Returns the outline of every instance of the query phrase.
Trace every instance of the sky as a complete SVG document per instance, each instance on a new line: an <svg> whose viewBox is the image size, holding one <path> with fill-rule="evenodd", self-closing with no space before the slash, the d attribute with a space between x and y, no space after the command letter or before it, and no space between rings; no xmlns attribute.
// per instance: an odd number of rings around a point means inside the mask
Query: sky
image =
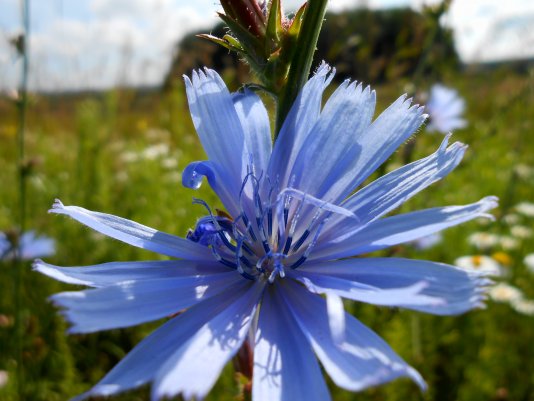
<svg viewBox="0 0 534 401"><path fill-rule="evenodd" d="M215 0L30 0L30 87L34 90L73 90L89 88L97 89L120 85L156 85L160 83L169 66L175 46L179 39L192 30L207 29L216 22L216 11L221 8ZM454 28L457 49L464 62L490 61L534 57L534 0L455 0L445 22ZM20 62L8 40L21 31L20 0L0 0L0 90L16 89L20 80ZM332 12L364 4L372 8L407 6L418 8L424 0L330 0L328 6ZM304 0L285 0L283 3L288 11L298 6Z"/></svg>

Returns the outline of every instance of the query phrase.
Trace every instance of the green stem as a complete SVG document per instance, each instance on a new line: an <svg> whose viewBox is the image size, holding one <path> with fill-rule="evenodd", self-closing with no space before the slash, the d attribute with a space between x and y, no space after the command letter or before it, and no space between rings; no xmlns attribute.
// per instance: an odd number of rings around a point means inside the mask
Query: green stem
<svg viewBox="0 0 534 401"><path fill-rule="evenodd" d="M21 245L20 240L25 230L26 222L26 184L27 168L25 160L25 136L29 63L28 45L30 29L29 8L29 0L21 0L21 10L23 29L23 34L20 52L22 59L22 74L17 102L18 110L18 168L19 192L19 228L20 232L15 248L14 278L15 302L15 336L17 368L17 378L18 396L20 400L24 399L23 392L24 384L23 351L22 340L23 334L22 315L22 298L23 276L24 267L21 258L20 247Z"/></svg>
<svg viewBox="0 0 534 401"><path fill-rule="evenodd" d="M442 15L444 15L449 9L451 1L443 0L440 11L436 14L432 16L432 23L430 31L427 36L423 45L423 49L420 57L417 64L414 72L412 76L412 83L416 89L427 65L430 53L438 39L438 34L440 31L440 23L439 21Z"/></svg>
<svg viewBox="0 0 534 401"><path fill-rule="evenodd" d="M303 17L303 22L296 42L295 49L290 65L287 82L278 99L277 108L275 137L275 141L284 121L292 106L292 105L298 94L307 81L309 76L318 39L326 10L327 0L309 0L308 5Z"/></svg>
<svg viewBox="0 0 534 401"><path fill-rule="evenodd" d="M443 9L440 14L434 17L431 29L427 36L423 45L423 50L419 59L412 77L412 83L414 88L418 88L422 76L428 61L429 56L432 49L438 38L439 26L439 19L447 9L449 3L443 2ZM413 159L413 155L416 145L417 136L414 136L409 143L405 145L403 152L403 164L409 164ZM415 96L415 92L409 95Z"/></svg>

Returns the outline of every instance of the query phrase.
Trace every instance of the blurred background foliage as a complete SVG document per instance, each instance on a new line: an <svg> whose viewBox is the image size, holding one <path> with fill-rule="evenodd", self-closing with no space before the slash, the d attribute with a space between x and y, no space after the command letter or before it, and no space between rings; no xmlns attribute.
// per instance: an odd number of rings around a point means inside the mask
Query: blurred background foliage
<svg viewBox="0 0 534 401"><path fill-rule="evenodd" d="M170 233L184 235L204 211L190 203L193 197L200 197L215 207L217 201L205 184L197 193L182 187L180 173L189 162L204 158L189 115L181 75L203 66L215 68L234 90L248 79L248 72L232 54L192 35L181 40L163 88L141 90L121 88L89 93L29 94L26 153L32 167L28 179L28 226L56 240L58 253L46 261L59 265L78 266L120 260L154 259L161 256L119 243L96 233L71 220L45 213L57 196L64 202L125 217ZM453 263L461 255L501 253L507 255L504 280L520 288L528 298L534 298L534 276L522 263L525 255L534 251L534 238L521 238L512 250L499 243L482 249L466 239L475 231L510 236L511 226L503 216L516 215L520 225L533 228L534 218L516 213L516 204L534 199L534 118L531 111L534 98L532 64L513 65L503 64L489 68L461 66L455 53L450 32L437 24L434 16L403 9L383 11L356 10L327 16L316 59L329 61L338 69L338 81L348 77L370 83L377 92L379 113L405 91L414 93L414 75L419 95L438 79L457 89L466 100L468 127L457 132L453 138L471 145L463 162L451 175L408 202L402 211L472 202L492 193L502 198L496 222L476 221L446 231L442 243L422 251L409 244L388 250L387 254ZM347 302L347 309L384 337L401 356L420 371L430 388L422 394L411 381L402 380L354 394L331 385L333 400L404 401L408 400L463 401L534 401L534 317L516 313L509 305L489 301L487 310L478 310L459 317L438 317ZM30 261L22 265L23 303L20 310L24 335L21 398L17 396L16 358L14 348L13 263L0 261L0 367L9 380L0 390L0 400L62 401L89 388L160 322L130 328L86 335L66 336L66 324L46 298L57 291L79 289L54 281L31 271ZM0 97L0 169L2 176L0 191L0 230L17 228L17 178L16 155L17 107L12 97ZM240 395L230 364L207 400L236 400ZM419 131L413 157L420 158L434 151L444 137ZM147 400L149 391L145 388L115 398L119 400ZM404 153L399 150L389 161L383 172L403 163ZM429 35L436 35L428 54L422 54ZM429 57L424 68L418 72L421 57ZM211 32L219 36L225 29L218 25Z"/></svg>

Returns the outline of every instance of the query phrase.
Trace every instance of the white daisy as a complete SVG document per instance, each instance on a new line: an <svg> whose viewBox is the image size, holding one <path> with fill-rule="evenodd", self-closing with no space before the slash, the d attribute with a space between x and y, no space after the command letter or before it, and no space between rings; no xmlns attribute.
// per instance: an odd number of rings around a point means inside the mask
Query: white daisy
<svg viewBox="0 0 534 401"><path fill-rule="evenodd" d="M503 269L501 265L491 257L483 255L467 255L459 258L455 260L454 264L459 267L463 269L470 270L476 270L489 274L487 275L502 276L503 274Z"/></svg>

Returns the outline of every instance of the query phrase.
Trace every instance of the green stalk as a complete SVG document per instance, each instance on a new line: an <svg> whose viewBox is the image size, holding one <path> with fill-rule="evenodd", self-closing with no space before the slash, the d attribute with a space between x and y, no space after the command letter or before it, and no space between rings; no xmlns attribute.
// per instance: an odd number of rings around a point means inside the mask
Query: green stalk
<svg viewBox="0 0 534 401"><path fill-rule="evenodd" d="M443 2L443 9L440 14L434 17L431 29L427 36L423 45L423 50L417 64L411 80L414 88L418 87L429 58L430 53L438 38L439 26L439 19L448 9L451 2ZM403 163L408 164L412 162L414 152L416 144L417 136L413 136L410 142L406 144L403 150ZM415 93L408 94L413 97ZM387 166L384 163L384 168Z"/></svg>
<svg viewBox="0 0 534 401"><path fill-rule="evenodd" d="M308 80L317 43L326 10L327 0L309 0L306 10L303 17L303 22L296 42L295 49L290 65L287 82L278 99L276 120L275 139L276 140L283 123L298 94Z"/></svg>
<svg viewBox="0 0 534 401"><path fill-rule="evenodd" d="M21 310L22 302L22 297L23 275L24 267L21 259L20 248L20 239L25 230L26 222L26 184L27 168L25 160L25 136L27 101L27 94L29 63L28 45L30 29L29 6L29 0L21 0L21 10L23 30L22 42L19 49L22 60L22 74L17 102L18 110L18 166L19 196L19 226L20 234L15 244L14 282L15 298L15 335L17 370L17 380L18 396L20 400L24 399L23 392L24 376L23 361L22 333L23 326L21 320L23 315Z"/></svg>

